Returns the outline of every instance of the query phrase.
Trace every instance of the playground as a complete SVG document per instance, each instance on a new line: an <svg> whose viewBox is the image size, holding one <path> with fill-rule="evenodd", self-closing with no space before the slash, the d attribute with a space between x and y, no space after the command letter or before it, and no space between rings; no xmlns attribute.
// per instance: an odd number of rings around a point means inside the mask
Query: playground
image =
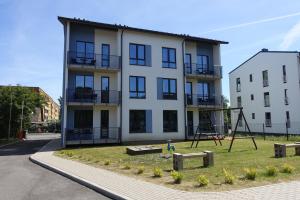
<svg viewBox="0 0 300 200"><path fill-rule="evenodd" d="M256 149L251 138L234 141L231 151L228 152L231 142L229 138L222 139L222 145L216 145L213 140L203 141L199 141L198 146L191 148L192 141L180 142L169 144L175 148L168 148L168 141L161 144L154 144L150 146L154 147L161 148L163 153L153 153L138 155L130 155L126 153L127 146L114 146L86 147L68 148L56 152L57 156L78 161L86 164L120 173L129 176L177 189L189 191L216 191L236 189L262 185L284 181L300 179L300 157L295 155L295 149L291 148L286 148L286 157L278 158L274 157L274 143L286 144L300 141L300 137L294 137L287 141L285 137L267 137L265 141L263 137L256 137L255 139L258 149ZM214 162L213 166L205 167L201 158L196 157L191 159L184 160L184 164L183 169L179 171L183 176L181 184L175 184L170 174L173 169L173 153L188 154L208 151L214 152ZM257 172L255 180L249 180L245 179L245 168L255 168ZM199 187L196 180L199 175L203 175L209 180L209 184L205 187ZM233 184L224 184L224 173L223 169L229 172L234 178ZM289 164L295 168L291 174L281 172L283 164ZM279 170L273 177L266 174L266 166L275 167ZM161 169L161 177L157 178L153 177L153 168Z"/></svg>

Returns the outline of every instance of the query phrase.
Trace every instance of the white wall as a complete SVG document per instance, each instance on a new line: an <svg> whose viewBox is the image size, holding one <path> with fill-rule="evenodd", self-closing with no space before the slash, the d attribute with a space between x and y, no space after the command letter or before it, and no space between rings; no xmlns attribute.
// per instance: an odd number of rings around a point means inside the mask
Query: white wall
<svg viewBox="0 0 300 200"><path fill-rule="evenodd" d="M298 53L262 52L253 58L234 71L229 75L230 79L230 97L231 107L237 107L237 97L242 96L242 106L244 109L245 116L253 131L257 131L262 130L262 125L265 121L265 112L271 112L272 126L271 128L266 127L264 131L278 133L282 132L285 133L284 123L286 122L286 111L289 111L290 115L290 120L292 121L300 122L300 100L299 77L299 62ZM267 87L263 87L262 71L268 70L269 86ZM270 107L264 107L264 92L270 92ZM287 83L283 83L282 65L286 65L287 79ZM236 92L236 78L241 78L241 92ZM284 100L284 89L288 89L288 93L289 105L285 105ZM232 113L232 122L235 122L237 118L237 113ZM297 128L300 135L300 125L291 127L291 132L296 131L292 129ZM251 73L253 77L253 82L249 82L249 76ZM254 100L251 101L250 94L254 94ZM255 119L252 119L252 113L255 113Z"/></svg>

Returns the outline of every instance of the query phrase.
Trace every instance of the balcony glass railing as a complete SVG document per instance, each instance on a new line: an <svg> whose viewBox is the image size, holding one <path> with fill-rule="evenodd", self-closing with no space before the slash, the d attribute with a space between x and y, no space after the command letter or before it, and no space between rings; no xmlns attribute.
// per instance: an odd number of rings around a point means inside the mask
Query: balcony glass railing
<svg viewBox="0 0 300 200"><path fill-rule="evenodd" d="M222 77L222 68L221 66L217 66L209 67L210 66L194 63L185 63L185 74L188 75L198 75L207 76Z"/></svg>
<svg viewBox="0 0 300 200"><path fill-rule="evenodd" d="M67 102L72 103L72 102L85 103L91 103L110 104L119 104L121 96L120 97L120 92L115 90L94 90L90 88L77 88L75 89L67 89Z"/></svg>
<svg viewBox="0 0 300 200"><path fill-rule="evenodd" d="M219 98L215 96L211 96L195 94L195 95L186 94L186 103L187 105L198 106L221 106L221 99L219 96Z"/></svg>
<svg viewBox="0 0 300 200"><path fill-rule="evenodd" d="M93 66L98 69L120 69L121 58L120 56L112 55L99 54L89 53L79 52L73 51L69 51L68 54L68 64Z"/></svg>

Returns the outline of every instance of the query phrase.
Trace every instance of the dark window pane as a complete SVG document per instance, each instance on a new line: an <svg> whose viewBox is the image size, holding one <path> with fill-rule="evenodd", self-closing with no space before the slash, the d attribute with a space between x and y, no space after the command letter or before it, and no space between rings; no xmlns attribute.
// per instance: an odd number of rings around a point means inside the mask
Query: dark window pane
<svg viewBox="0 0 300 200"><path fill-rule="evenodd" d="M177 132L178 130L178 126L177 111L175 110L170 111L164 110L163 113L163 131L166 132Z"/></svg>
<svg viewBox="0 0 300 200"><path fill-rule="evenodd" d="M169 84L168 79L163 79L163 91L164 93L168 93L169 91Z"/></svg>
<svg viewBox="0 0 300 200"><path fill-rule="evenodd" d="M90 59L94 58L94 44L92 43L86 43L86 57L88 58L92 58Z"/></svg>
<svg viewBox="0 0 300 200"><path fill-rule="evenodd" d="M169 60L170 62L174 62L175 64L175 58L176 60L175 56L176 57L175 53L175 49L169 49Z"/></svg>
<svg viewBox="0 0 300 200"><path fill-rule="evenodd" d="M164 62L168 62L168 49L166 48L162 48L162 61Z"/></svg>
<svg viewBox="0 0 300 200"><path fill-rule="evenodd" d="M144 90L145 85L144 84L144 80L145 82L144 78L140 77L138 79L138 91L139 91L143 92Z"/></svg>
<svg viewBox="0 0 300 200"><path fill-rule="evenodd" d="M130 50L129 48L130 53L129 51L130 55L130 58L136 58L136 45L132 44L130 44Z"/></svg>
<svg viewBox="0 0 300 200"><path fill-rule="evenodd" d="M138 47L138 59L145 59L145 46L141 45L136 46Z"/></svg>
<svg viewBox="0 0 300 200"><path fill-rule="evenodd" d="M84 76L78 75L76 75L75 80L75 84L76 88L81 87L83 88L84 86Z"/></svg>
<svg viewBox="0 0 300 200"><path fill-rule="evenodd" d="M130 91L136 91L136 77L130 77Z"/></svg>
<svg viewBox="0 0 300 200"><path fill-rule="evenodd" d="M130 133L145 133L146 131L146 111L144 110L130 110L129 117Z"/></svg>
<svg viewBox="0 0 300 200"><path fill-rule="evenodd" d="M175 93L176 91L176 81L174 80L170 80L170 93Z"/></svg>
<svg viewBox="0 0 300 200"><path fill-rule="evenodd" d="M88 88L93 88L93 76L85 76L85 87Z"/></svg>
<svg viewBox="0 0 300 200"><path fill-rule="evenodd" d="M78 42L77 40L76 45L76 57L85 57L85 43L83 42Z"/></svg>

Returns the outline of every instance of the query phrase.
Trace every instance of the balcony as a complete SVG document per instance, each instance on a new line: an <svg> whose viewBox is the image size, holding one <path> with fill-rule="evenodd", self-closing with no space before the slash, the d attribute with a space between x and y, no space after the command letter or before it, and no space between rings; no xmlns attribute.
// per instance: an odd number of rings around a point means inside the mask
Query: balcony
<svg viewBox="0 0 300 200"><path fill-rule="evenodd" d="M186 76L193 77L200 77L207 78L211 79L222 78L222 67L220 66L214 66L210 68L206 65L202 65L194 63L185 63L185 72Z"/></svg>
<svg viewBox="0 0 300 200"><path fill-rule="evenodd" d="M67 102L70 104L103 104L108 105L106 104L114 105L118 105L120 104L121 94L120 96L120 91L112 90L94 90L90 88L78 88L74 89L67 89Z"/></svg>
<svg viewBox="0 0 300 200"><path fill-rule="evenodd" d="M120 141L120 129L121 128L117 127L99 128L101 127L97 128L78 128L66 129L66 141L67 145L78 144L100 144L115 143L119 143Z"/></svg>
<svg viewBox="0 0 300 200"><path fill-rule="evenodd" d="M80 69L89 69L104 70L108 70L115 71L120 69L121 65L121 56L99 54L79 52L73 51L69 51L68 53L68 57L67 61L69 65L69 68Z"/></svg>
<svg viewBox="0 0 300 200"><path fill-rule="evenodd" d="M221 101L221 97L210 96L200 95L199 94L193 95L186 94L186 105L192 107L221 107L222 105Z"/></svg>

